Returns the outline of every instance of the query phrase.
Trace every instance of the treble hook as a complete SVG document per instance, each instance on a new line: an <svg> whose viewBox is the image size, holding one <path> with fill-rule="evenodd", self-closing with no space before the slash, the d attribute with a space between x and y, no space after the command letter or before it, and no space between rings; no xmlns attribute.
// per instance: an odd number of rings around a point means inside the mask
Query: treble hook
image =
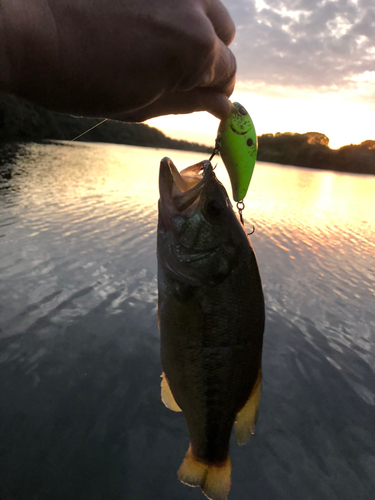
<svg viewBox="0 0 375 500"><path fill-rule="evenodd" d="M245 207L243 200L240 201L236 203L238 204L236 205L239 213L240 220L243 226L244 226L244 220L242 214L243 211ZM251 232L246 234L250 235L249 236L253 234L255 231L255 227L253 224L253 228Z"/></svg>
<svg viewBox="0 0 375 500"><path fill-rule="evenodd" d="M244 210L245 206L245 205L243 201L244 200L240 200L236 205L239 213L240 220L243 226L244 226L244 219L243 221L242 211Z"/></svg>

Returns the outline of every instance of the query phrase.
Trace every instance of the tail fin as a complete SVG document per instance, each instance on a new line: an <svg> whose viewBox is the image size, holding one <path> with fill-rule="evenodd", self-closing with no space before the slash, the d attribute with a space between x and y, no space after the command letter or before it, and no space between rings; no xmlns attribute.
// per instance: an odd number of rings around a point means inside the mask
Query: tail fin
<svg viewBox="0 0 375 500"><path fill-rule="evenodd" d="M192 450L190 445L182 464L178 472L178 479L185 484L194 487L200 487L205 496L211 500L226 500L231 486L231 462L229 456L225 463L219 466L207 464L196 459L193 455Z"/></svg>

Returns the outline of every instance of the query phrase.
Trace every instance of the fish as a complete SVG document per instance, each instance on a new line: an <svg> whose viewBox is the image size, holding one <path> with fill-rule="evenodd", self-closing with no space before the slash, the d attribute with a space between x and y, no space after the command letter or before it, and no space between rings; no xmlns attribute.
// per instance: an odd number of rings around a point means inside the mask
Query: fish
<svg viewBox="0 0 375 500"><path fill-rule="evenodd" d="M256 258L248 236L234 211L224 186L219 182L209 161L205 160L179 172L170 158L163 158L160 163L157 244L158 270L158 312L162 366L161 399L168 409L184 413L190 437L190 445L178 473L179 480L190 486L199 487L210 500L226 500L231 486L231 462L229 454L229 441L234 424L238 444L245 444L253 433L258 411L261 389L261 361L265 318L262 285Z"/></svg>

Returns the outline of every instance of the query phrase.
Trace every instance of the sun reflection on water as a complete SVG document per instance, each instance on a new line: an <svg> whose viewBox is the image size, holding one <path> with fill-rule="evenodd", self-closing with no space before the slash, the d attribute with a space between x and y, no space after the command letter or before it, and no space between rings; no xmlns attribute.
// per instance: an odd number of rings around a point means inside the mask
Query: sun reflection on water
<svg viewBox="0 0 375 500"><path fill-rule="evenodd" d="M205 158L204 154L85 143L62 148L55 145L28 145L0 182L0 352L1 440L1 486L6 498L109 498L188 498L191 493L176 481L176 471L187 446L186 426L180 416L167 411L160 401L159 335L157 325L157 274L156 239L159 162L169 155L180 170ZM375 214L375 177L341 174L257 163L245 205L246 228L257 228L251 238L259 265L266 305L266 325L263 354L263 393L257 431L248 448L231 447L234 466L233 497L238 500L271 498L357 499L374 498L373 452L375 391L375 265L374 258ZM231 192L228 177L218 158L217 176Z"/></svg>
<svg viewBox="0 0 375 500"><path fill-rule="evenodd" d="M57 207L49 216L68 222L72 230L82 220L91 221L106 220L111 226L111 218L135 219L143 209L151 216L156 219L158 194L158 174L160 159L169 155L180 170L206 158L206 154L147 148L80 143L64 148L53 145L44 146L42 155L36 144L37 155L30 154L25 160L28 164L23 173L22 185L17 194L18 202L29 209L29 217L37 216L39 210L47 205ZM244 212L245 219L267 230L268 235L283 230L292 242L302 239L307 246L314 246L324 244L333 244L336 238L359 245L364 241L372 247L375 233L375 210L369 210L375 200L375 180L372 176L344 175L332 172L281 166L258 162L256 166L248 194L245 200L246 208ZM215 173L231 195L229 178L220 158L214 157L213 164L218 164ZM37 168L31 168L33 162Z"/></svg>

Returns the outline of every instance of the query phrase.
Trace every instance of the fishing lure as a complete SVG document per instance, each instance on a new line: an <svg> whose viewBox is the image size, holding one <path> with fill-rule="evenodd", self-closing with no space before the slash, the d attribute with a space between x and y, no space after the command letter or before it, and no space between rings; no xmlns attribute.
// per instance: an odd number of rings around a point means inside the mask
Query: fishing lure
<svg viewBox="0 0 375 500"><path fill-rule="evenodd" d="M232 111L230 115L226 120L222 120L219 125L216 141L216 148L219 151L229 175L232 187L233 197L234 201L238 202L242 202L247 193L253 172L257 154L257 138L255 128L252 120L246 109L237 101L232 104Z"/></svg>

